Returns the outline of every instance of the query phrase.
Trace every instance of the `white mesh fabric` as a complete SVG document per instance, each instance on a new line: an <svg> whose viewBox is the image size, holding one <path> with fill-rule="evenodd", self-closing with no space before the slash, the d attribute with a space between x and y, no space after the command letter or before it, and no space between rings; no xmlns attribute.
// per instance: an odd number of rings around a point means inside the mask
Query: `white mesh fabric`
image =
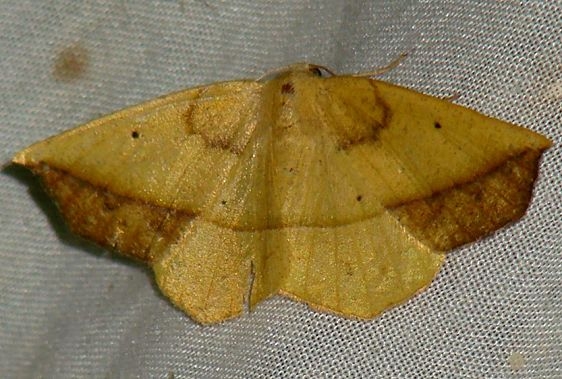
<svg viewBox="0 0 562 379"><path fill-rule="evenodd" d="M312 311L304 305L276 297L258 306L255 312L217 326L201 328L160 295L149 271L71 236L51 203L25 171L5 167L0 177L0 377L5 378L43 377L48 378L104 377L249 378L292 377L314 378L365 377L555 378L562 378L562 179L562 155L559 147L562 137L562 3L558 1L278 1L99 1L95 2L6 0L0 2L0 160L6 164L20 148L109 112L186 87L228 79L257 77L267 70L300 60L323 64L341 73L364 71L383 66L403 52L412 52L408 59L383 79L436 95L459 95L457 102L548 135L556 144L545 155L531 206L524 219L479 242L454 251L430 288L410 301L369 322L354 321ZM88 52L89 62L79 79L60 82L53 78L53 62L60 49L77 44Z"/></svg>

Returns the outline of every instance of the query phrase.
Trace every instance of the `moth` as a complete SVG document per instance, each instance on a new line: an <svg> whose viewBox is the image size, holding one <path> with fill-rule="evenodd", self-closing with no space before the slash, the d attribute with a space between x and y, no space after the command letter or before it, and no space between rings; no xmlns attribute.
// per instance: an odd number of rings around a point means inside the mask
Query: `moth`
<svg viewBox="0 0 562 379"><path fill-rule="evenodd" d="M35 144L18 153L12 161L37 173L72 231L100 245L152 266L159 289L179 308L201 324L215 323L240 315L247 304L249 308L278 293L304 302L314 308L361 319L371 318L426 288L436 275L449 250L479 239L522 217L529 205L541 155L552 144L548 139L529 130L478 113L441 99L371 78L370 73L355 75L326 75L321 66L303 63L286 67L257 80L235 80L188 89L117 112Z"/></svg>

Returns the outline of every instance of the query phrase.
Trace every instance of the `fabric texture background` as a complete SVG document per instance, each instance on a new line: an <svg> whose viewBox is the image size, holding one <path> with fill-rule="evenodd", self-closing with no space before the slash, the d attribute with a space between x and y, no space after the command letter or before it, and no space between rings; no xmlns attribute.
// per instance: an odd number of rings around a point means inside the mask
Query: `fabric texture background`
<svg viewBox="0 0 562 379"><path fill-rule="evenodd" d="M109 378L259 378L282 377L313 378L367 377L378 378L562 378L562 151L562 1L301 1L194 0L176 1L60 1L3 0L0 4L0 153L4 167L0 176L0 377L4 378L71 378L86 377ZM340 73L355 73L386 65L404 51L412 54L382 79L438 96L458 95L457 103L545 134L556 144L544 156L534 198L525 218L480 241L452 252L430 289L372 321L355 321L311 310L306 306L277 296L261 304L254 312L220 325L203 328L174 307L158 292L150 270L110 254L70 234L51 202L26 170L7 165L14 153L32 143L108 113L180 89L216 81L257 77L270 69L299 61L323 64ZM66 51L79 51L83 60L74 76L55 62Z"/></svg>

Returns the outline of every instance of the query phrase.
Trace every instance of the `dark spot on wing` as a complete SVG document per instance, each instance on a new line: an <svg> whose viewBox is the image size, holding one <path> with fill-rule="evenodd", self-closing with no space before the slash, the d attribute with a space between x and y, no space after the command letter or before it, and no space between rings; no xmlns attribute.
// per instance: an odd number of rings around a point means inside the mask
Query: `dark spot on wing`
<svg viewBox="0 0 562 379"><path fill-rule="evenodd" d="M441 129L442 127L442 125L437 121L435 121L434 124L434 128L437 129Z"/></svg>
<svg viewBox="0 0 562 379"><path fill-rule="evenodd" d="M140 135L138 131L134 130L131 132L131 136L134 140L135 139L139 138Z"/></svg>

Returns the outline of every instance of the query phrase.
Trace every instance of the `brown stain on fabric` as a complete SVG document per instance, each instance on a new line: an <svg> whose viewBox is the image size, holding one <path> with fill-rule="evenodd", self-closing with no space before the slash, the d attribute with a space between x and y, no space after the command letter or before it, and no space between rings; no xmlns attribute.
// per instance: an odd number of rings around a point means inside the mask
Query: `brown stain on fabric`
<svg viewBox="0 0 562 379"><path fill-rule="evenodd" d="M90 56L88 50L80 44L74 44L60 50L56 55L54 60L52 73L54 78L59 81L67 82L76 80L83 77L89 66L90 62Z"/></svg>

